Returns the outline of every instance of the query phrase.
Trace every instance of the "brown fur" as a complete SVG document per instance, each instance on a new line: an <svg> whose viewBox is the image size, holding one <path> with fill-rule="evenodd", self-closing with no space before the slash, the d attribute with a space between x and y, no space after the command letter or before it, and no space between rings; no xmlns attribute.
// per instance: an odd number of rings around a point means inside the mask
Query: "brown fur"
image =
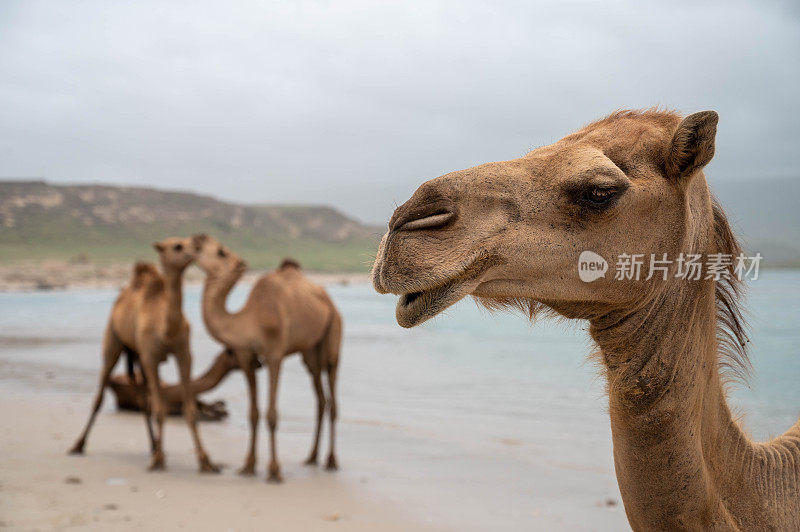
<svg viewBox="0 0 800 532"><path fill-rule="evenodd" d="M720 206L711 196L702 169L713 158L718 115L710 110L684 118L668 111L619 111L560 140L514 160L487 164L443 176L423 184L407 203L398 208L381 243L373 270L375 290L401 295L397 310L398 323L407 327L421 323L469 294L490 308L517 307L533 317L540 312L587 320L607 381L616 473L629 521L634 530L800 530L800 421L782 436L766 443L750 442L730 412L725 397L725 381L745 375L750 365L746 354L747 330L740 308L741 283L733 277L718 281L702 276L698 280L676 279L674 262L665 278L647 279L648 263L642 266L642 280L615 280L614 268L622 253L676 257L680 254L738 254L741 250ZM610 263L607 276L586 284L578 277L578 257L583 250L595 251Z"/></svg>
<svg viewBox="0 0 800 532"><path fill-rule="evenodd" d="M190 381L192 360L189 344L189 325L182 313L182 276L185 269L194 259L192 241L187 238L169 238L153 245L160 257L163 275L153 265L139 262L134 267L130 285L122 290L113 307L103 342L103 364L92 410L87 425L71 450L71 454L83 454L86 440L103 401L104 391L109 384L110 374L124 351L128 355L128 376L133 377L134 360L140 364L144 378L139 393L151 442L152 459L150 470L164 469L163 436L163 425L166 407L158 374L158 366L170 354L174 354L179 368L184 414L192 435L201 472L218 472L219 468L212 464L201 443L196 424L196 404ZM152 429L150 407L157 423L157 434Z"/></svg>
<svg viewBox="0 0 800 532"><path fill-rule="evenodd" d="M323 418L327 403L330 423L330 445L326 468L337 469L335 450L335 424L337 415L336 382L342 331L341 317L324 289L307 280L294 260L285 260L280 268L259 278L254 285L243 308L233 315L224 309L227 296L246 269L245 263L234 253L207 235L195 235L194 241L198 256L197 263L207 274L203 295L203 317L210 334L235 353L246 375L250 400L251 437L247 457L239 473L250 476L255 472L258 412L254 366L259 360L266 366L269 374L267 424L269 429L271 456L267 480L278 482L282 480L276 452L277 408L277 393L281 362L288 355L300 352L312 378L318 406L314 442L307 464L316 465ZM329 397L326 401L321 378L327 372Z"/></svg>

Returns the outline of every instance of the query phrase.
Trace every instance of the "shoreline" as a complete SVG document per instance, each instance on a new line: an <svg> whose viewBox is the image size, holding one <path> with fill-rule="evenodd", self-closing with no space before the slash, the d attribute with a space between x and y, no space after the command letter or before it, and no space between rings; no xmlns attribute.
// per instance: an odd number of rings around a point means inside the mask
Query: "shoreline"
<svg viewBox="0 0 800 532"><path fill-rule="evenodd" d="M89 262L78 262L62 260L43 260L37 261L0 264L0 293L21 293L62 291L75 289L118 290L124 287L132 276L132 263L101 265ZM327 286L336 285L371 284L371 273L367 271L359 272L324 272L303 269L304 274L313 282ZM205 276L199 268L190 266L184 274L184 286L199 286L203 284ZM240 282L244 284L250 284L272 269L255 269L246 272ZM800 265L783 267L765 268L768 272L800 271Z"/></svg>
<svg viewBox="0 0 800 532"><path fill-rule="evenodd" d="M38 262L7 264L0 264L0 293L43 292L76 289L121 289L131 278L132 264L122 264L100 265L89 262L80 263L58 260L47 260ZM303 270L307 277L314 282L324 285L341 285L370 283L370 276L369 272L320 272ZM184 282L186 286L196 286L203 284L204 274L197 268L190 267L186 272ZM250 283L270 270L259 270L247 271L241 282Z"/></svg>

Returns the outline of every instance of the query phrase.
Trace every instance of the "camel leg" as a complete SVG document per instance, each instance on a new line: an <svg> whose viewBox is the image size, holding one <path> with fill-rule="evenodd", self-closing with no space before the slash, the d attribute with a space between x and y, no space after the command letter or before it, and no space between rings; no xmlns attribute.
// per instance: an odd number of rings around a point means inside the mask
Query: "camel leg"
<svg viewBox="0 0 800 532"><path fill-rule="evenodd" d="M151 412L147 390L147 380L141 367L141 383L137 385L132 362L134 355L138 360L138 355L133 352L128 352L129 362L129 378L132 384L137 387L146 426L148 433L150 443L151 455L155 453L155 437L151 417Z"/></svg>
<svg viewBox="0 0 800 532"><path fill-rule="evenodd" d="M197 428L197 409L194 392L192 388L191 379L191 355L187 348L183 348L180 353L176 353L176 359L180 376L183 401L183 411L184 417L189 427L193 440L195 449L198 459L200 472L215 473L220 472L220 468L212 464L201 442Z"/></svg>
<svg viewBox="0 0 800 532"><path fill-rule="evenodd" d="M103 366L100 375L98 387L95 397L93 407L86 426L83 432L69 452L71 454L83 454L86 440L96 418L96 416L102 405L105 389L107 385L109 377L121 354L123 349L123 345L116 337L111 330L107 328L104 336L103 345Z"/></svg>
<svg viewBox="0 0 800 532"><path fill-rule="evenodd" d="M249 448L244 465L239 469L238 473L247 476L251 476L255 474L256 455L256 448L259 414L257 400L257 385L255 368L248 357L236 355L245 377L249 395L249 407L250 437Z"/></svg>
<svg viewBox="0 0 800 532"><path fill-rule="evenodd" d="M311 375L312 381L317 399L317 414L314 441L312 449L305 464L310 466L317 465L318 448L321 434L321 429L326 403L322 382L319 360L319 353L317 349L309 353L304 353L304 359Z"/></svg>
<svg viewBox="0 0 800 532"><path fill-rule="evenodd" d="M147 382L143 375L142 383L138 387L142 405L142 409L150 443L151 455L155 452L156 445L155 444L155 436L151 416L150 402L147 391Z"/></svg>
<svg viewBox="0 0 800 532"><path fill-rule="evenodd" d="M330 364L327 371L328 377L328 385L330 398L329 413L330 432L329 453L326 468L328 470L338 470L338 464L335 455L335 425L337 417L336 381L337 369L337 364Z"/></svg>
<svg viewBox="0 0 800 532"><path fill-rule="evenodd" d="M165 470L165 459L163 451L163 428L166 411L162 395L157 365L154 361L155 356L140 356L140 363L149 391L150 403L152 407L152 413L156 420L156 424L157 428L155 438L155 447L153 451L151 463L148 469L151 471Z"/></svg>
<svg viewBox="0 0 800 532"><path fill-rule="evenodd" d="M321 345L322 349L321 354L321 362L326 369L328 378L329 406L329 421L330 425L329 438L329 453L326 468L328 470L334 470L338 469L338 465L335 453L335 445L336 435L335 428L337 417L337 407L336 382L341 342L342 329L341 318L334 309L328 332Z"/></svg>
<svg viewBox="0 0 800 532"><path fill-rule="evenodd" d="M282 478L277 458L276 437L277 423L278 419L277 414L277 392L279 379L281 359L276 360L270 360L268 364L269 382L269 388L268 409L266 418L270 436L270 441L271 459L268 472L268 482L282 482Z"/></svg>

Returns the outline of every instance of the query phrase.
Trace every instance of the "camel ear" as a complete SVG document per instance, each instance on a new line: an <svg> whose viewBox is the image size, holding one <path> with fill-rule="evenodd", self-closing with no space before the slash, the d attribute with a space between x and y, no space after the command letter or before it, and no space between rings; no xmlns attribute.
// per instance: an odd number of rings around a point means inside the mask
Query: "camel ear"
<svg viewBox="0 0 800 532"><path fill-rule="evenodd" d="M701 169L710 162L714 155L716 129L719 117L715 111L704 111L687 116L679 125L668 147L666 157L666 172L669 179L680 180Z"/></svg>
<svg viewBox="0 0 800 532"><path fill-rule="evenodd" d="M154 242L152 245L154 249L158 252L162 252L166 249L165 248L160 242Z"/></svg>
<svg viewBox="0 0 800 532"><path fill-rule="evenodd" d="M209 237L205 234L196 234L191 237L192 239L193 244L198 251L202 246L202 245L208 238Z"/></svg>

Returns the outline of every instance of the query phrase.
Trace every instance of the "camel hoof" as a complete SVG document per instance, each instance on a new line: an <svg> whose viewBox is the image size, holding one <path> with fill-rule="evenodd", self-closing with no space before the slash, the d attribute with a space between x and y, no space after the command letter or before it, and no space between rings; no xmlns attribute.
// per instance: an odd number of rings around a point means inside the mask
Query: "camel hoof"
<svg viewBox="0 0 800 532"><path fill-rule="evenodd" d="M154 458L147 470L153 472L158 471L165 471L165 463L163 458L157 459L158 458Z"/></svg>
<svg viewBox="0 0 800 532"><path fill-rule="evenodd" d="M283 478L279 470L271 470L268 475L267 482L270 483L274 483L278 484L283 482Z"/></svg>
<svg viewBox="0 0 800 532"><path fill-rule="evenodd" d="M85 444L81 443L73 446L68 452L69 455L83 455L84 453L84 445Z"/></svg>
<svg viewBox="0 0 800 532"><path fill-rule="evenodd" d="M310 456L309 457L304 463L304 465L309 466L317 466L318 464L317 458L316 454Z"/></svg>
<svg viewBox="0 0 800 532"><path fill-rule="evenodd" d="M334 455L330 455L328 458L327 464L326 466L326 470L330 471L334 471L338 470L338 466L337 461Z"/></svg>
<svg viewBox="0 0 800 532"><path fill-rule="evenodd" d="M247 464L240 468L237 472L238 475L242 476L246 476L246 477L255 475L255 465L253 464Z"/></svg>
<svg viewBox="0 0 800 532"><path fill-rule="evenodd" d="M215 474L220 473L221 469L218 465L212 464L210 461L206 460L200 463L199 472L202 473L206 473Z"/></svg>

